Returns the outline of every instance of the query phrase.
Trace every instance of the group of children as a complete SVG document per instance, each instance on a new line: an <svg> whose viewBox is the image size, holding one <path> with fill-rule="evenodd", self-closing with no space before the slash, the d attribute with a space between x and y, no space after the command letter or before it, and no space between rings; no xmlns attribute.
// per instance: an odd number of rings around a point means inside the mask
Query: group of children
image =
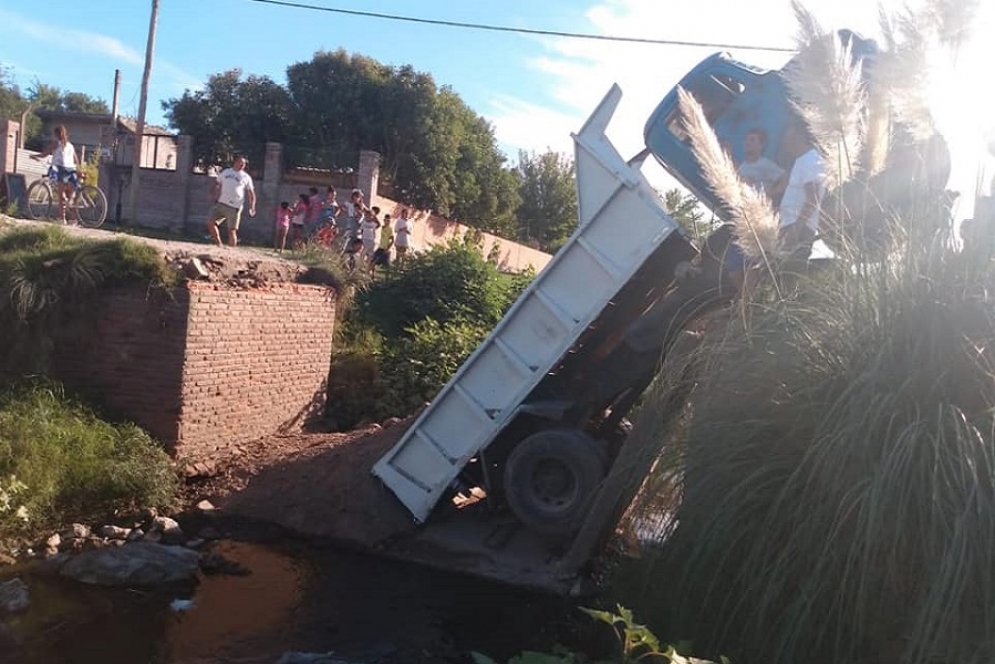
<svg viewBox="0 0 995 664"><path fill-rule="evenodd" d="M288 201L281 202L276 213L274 240L275 249L281 252L286 248L287 235L291 236L292 247L299 249L308 236L313 235L318 243L330 249L339 248L346 256L348 265L354 265L356 255L361 255L368 267L372 277L377 266L389 269L392 249L397 253L397 267L402 269L410 246L411 223L407 209L402 209L400 216L394 223L389 213L380 219L380 207L367 206L361 190L353 189L348 203L340 205L336 199L336 189L329 185L323 198L316 187L311 187L308 193L301 193L293 207Z"/></svg>

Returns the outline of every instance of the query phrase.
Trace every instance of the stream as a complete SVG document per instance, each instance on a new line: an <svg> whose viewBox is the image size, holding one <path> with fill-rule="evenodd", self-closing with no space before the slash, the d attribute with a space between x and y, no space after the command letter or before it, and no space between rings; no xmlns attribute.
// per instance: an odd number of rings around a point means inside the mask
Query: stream
<svg viewBox="0 0 995 664"><path fill-rule="evenodd" d="M274 664L286 652L331 653L344 660L365 664L395 663L414 664L469 662L469 653L476 650L502 661L526 649L547 650L558 642L575 648L588 624L568 600L519 590L471 578L297 541L259 542L226 540L216 543L212 550L252 571L245 576L205 576L196 587L144 590L93 588L67 580L31 574L21 575L30 587L31 607L25 614L6 618L7 625L22 644L16 654L0 642L0 664L167 664L249 663Z"/></svg>

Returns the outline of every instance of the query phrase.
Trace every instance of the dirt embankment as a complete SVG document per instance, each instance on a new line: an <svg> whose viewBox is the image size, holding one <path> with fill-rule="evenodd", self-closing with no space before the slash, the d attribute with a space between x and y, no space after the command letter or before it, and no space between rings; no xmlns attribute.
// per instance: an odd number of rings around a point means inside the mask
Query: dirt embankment
<svg viewBox="0 0 995 664"><path fill-rule="evenodd" d="M416 525L411 516L396 498L371 472L374 463L397 442L411 421L395 419L387 421L384 427L373 425L346 433L301 433L274 435L236 449L236 454L215 463L210 478L190 480L186 489L188 500L208 499L224 514L272 523L302 536L326 539L361 548L378 548L396 537L413 531Z"/></svg>

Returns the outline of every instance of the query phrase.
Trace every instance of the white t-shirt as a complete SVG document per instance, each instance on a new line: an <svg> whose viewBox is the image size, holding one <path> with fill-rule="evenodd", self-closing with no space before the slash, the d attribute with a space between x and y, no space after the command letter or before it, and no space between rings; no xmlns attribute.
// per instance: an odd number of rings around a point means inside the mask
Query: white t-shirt
<svg viewBox="0 0 995 664"><path fill-rule="evenodd" d="M243 170L237 171L229 167L225 169L219 174L218 178L221 185L221 190L218 201L223 204L238 209L242 208L245 198L245 191L254 191L252 177Z"/></svg>
<svg viewBox="0 0 995 664"><path fill-rule="evenodd" d="M408 220L404 218L398 218L395 224L395 246L400 247L409 247L409 233L410 229Z"/></svg>
<svg viewBox="0 0 995 664"><path fill-rule="evenodd" d="M752 162L743 162L738 169L738 174L743 181L762 192L767 193L776 182L781 179L785 172L777 163L763 156Z"/></svg>
<svg viewBox="0 0 995 664"><path fill-rule="evenodd" d="M68 170L76 170L75 149L72 143L67 141L64 145L58 144L52 154L52 166L61 167Z"/></svg>
<svg viewBox="0 0 995 664"><path fill-rule="evenodd" d="M362 239L364 243L370 244L376 242L377 232L378 226L375 221L365 218L361 225Z"/></svg>
<svg viewBox="0 0 995 664"><path fill-rule="evenodd" d="M779 212L781 228L785 228L795 223L805 204L806 198L806 184L817 184L817 194L820 201L825 191L826 170L821 157L816 149L811 149L796 159L790 173L788 183L781 202ZM809 228L814 231L818 231L819 219L819 208L817 203L814 211L806 222Z"/></svg>

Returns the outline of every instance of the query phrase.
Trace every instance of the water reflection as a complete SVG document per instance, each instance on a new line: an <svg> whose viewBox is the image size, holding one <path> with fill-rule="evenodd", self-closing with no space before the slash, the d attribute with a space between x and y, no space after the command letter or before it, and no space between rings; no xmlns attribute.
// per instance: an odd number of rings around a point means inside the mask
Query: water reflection
<svg viewBox="0 0 995 664"><path fill-rule="evenodd" d="M486 582L344 552L287 545L276 548L251 543L222 542L213 550L251 570L248 576L208 576L196 587L150 591L96 589L59 579L29 578L33 605L28 613L7 622L24 643L17 658L0 653L1 663L204 664L211 662L270 663L287 651L330 652L354 661L427 663L463 661L471 648L503 659L526 648L547 648L566 639L575 615L567 601L518 591ZM169 605L177 600L190 600L179 612Z"/></svg>

